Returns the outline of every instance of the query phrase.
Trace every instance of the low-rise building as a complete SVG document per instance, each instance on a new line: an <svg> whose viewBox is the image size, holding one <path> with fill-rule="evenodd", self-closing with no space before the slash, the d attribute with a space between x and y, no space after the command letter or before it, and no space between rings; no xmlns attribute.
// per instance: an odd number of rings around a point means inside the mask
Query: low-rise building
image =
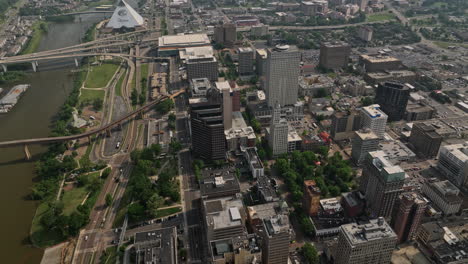
<svg viewBox="0 0 468 264"><path fill-rule="evenodd" d="M244 148L250 148L255 146L256 136L254 131L252 127L246 125L241 112L231 112L232 116L232 127L224 131L227 143L228 149L230 151L234 151L239 150L243 147Z"/></svg>
<svg viewBox="0 0 468 264"><path fill-rule="evenodd" d="M363 41L370 42L372 39L373 33L373 29L371 27L367 26L363 26L358 29L358 34L359 38L363 40Z"/></svg>
<svg viewBox="0 0 468 264"><path fill-rule="evenodd" d="M415 150L418 156L428 158L434 157L438 154L443 138L437 133L435 129L432 125L428 125L424 123L415 123L412 128L409 140L410 144Z"/></svg>
<svg viewBox="0 0 468 264"><path fill-rule="evenodd" d="M335 254L335 264L365 264L386 263L390 263L392 253L397 242L397 237L395 233L392 229L382 217L378 219L370 220L369 222L361 225L355 224L348 224L340 226L340 235L339 233L338 243Z"/></svg>
<svg viewBox="0 0 468 264"><path fill-rule="evenodd" d="M274 186L271 180L268 176L264 175L264 176L257 177L255 187L255 189L260 201L258 202L270 202L279 201L279 197L276 191L276 186Z"/></svg>
<svg viewBox="0 0 468 264"><path fill-rule="evenodd" d="M135 263L161 263L174 264L178 263L177 258L177 233L175 227L171 227L167 228L159 229L145 232L141 232L135 233L134 238L134 247L136 252L136 256Z"/></svg>
<svg viewBox="0 0 468 264"><path fill-rule="evenodd" d="M251 172L254 179L264 176L264 167L262 162L258 156L255 146L251 148L246 148L243 152L246 159L249 165L249 168Z"/></svg>
<svg viewBox="0 0 468 264"><path fill-rule="evenodd" d="M462 200L459 196L460 190L449 181L445 180L445 181L432 180L423 185L422 190L425 196L426 196L446 215L451 215L456 213L459 211L462 204Z"/></svg>
<svg viewBox="0 0 468 264"><path fill-rule="evenodd" d="M304 182L303 195L303 202L302 200L303 209L306 211L308 215L313 216L317 216L319 212L320 206L320 197L321 193L314 180L305 180Z"/></svg>
<svg viewBox="0 0 468 264"><path fill-rule="evenodd" d="M360 63L364 70L364 71L369 72L380 72L387 71L400 70L404 67L401 61L402 60L397 59L397 58L385 55L378 54L376 55L360 55Z"/></svg>
<svg viewBox="0 0 468 264"><path fill-rule="evenodd" d="M202 178L200 182L200 190L202 198L208 198L208 199L220 197L232 196L240 192L240 186L237 178L234 169L213 169L208 170L202 170Z"/></svg>
<svg viewBox="0 0 468 264"><path fill-rule="evenodd" d="M468 141L463 144L459 144L447 145L440 147L439 158L437 168L454 184L459 187L466 186L468 182Z"/></svg>
<svg viewBox="0 0 468 264"><path fill-rule="evenodd" d="M183 34L181 35L170 35L159 37L158 44L158 54L163 57L168 56L173 56L178 55L179 50L182 49L193 47L207 46L211 46L211 42L207 35L208 34Z"/></svg>
<svg viewBox="0 0 468 264"><path fill-rule="evenodd" d="M381 70L383 71L373 72L368 72L364 75L364 79L368 82L374 84L381 83L379 82L393 81L397 81L405 83L412 83L416 81L417 80L417 76L414 72L407 70ZM371 67L378 67L374 65L377 62L370 62Z"/></svg>
<svg viewBox="0 0 468 264"><path fill-rule="evenodd" d="M323 97L327 95L332 94L331 93L335 87L334 81L330 77L323 75L315 75L311 76L303 77L304 76L299 77L299 94L302 96L317 97L318 94Z"/></svg>

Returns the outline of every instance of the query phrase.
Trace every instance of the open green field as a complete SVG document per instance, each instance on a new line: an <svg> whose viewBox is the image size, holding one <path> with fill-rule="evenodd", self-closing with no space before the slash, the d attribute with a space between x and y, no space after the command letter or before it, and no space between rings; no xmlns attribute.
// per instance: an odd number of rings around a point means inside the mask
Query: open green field
<svg viewBox="0 0 468 264"><path fill-rule="evenodd" d="M81 204L88 193L86 189L82 187L76 187L72 189L64 192L63 196L62 201L64 204L63 214L68 216L69 215L75 210L77 206Z"/></svg>
<svg viewBox="0 0 468 264"><path fill-rule="evenodd" d="M118 68L118 64L108 63L103 63L103 64L96 66L91 66L90 71L87 78L85 82L85 87L90 88L100 88L105 87L112 77Z"/></svg>
<svg viewBox="0 0 468 264"><path fill-rule="evenodd" d="M100 99L104 100L105 92L104 90L95 90L81 89L80 100L80 102L87 102L92 101L95 99Z"/></svg>
<svg viewBox="0 0 468 264"><path fill-rule="evenodd" d="M142 64L141 67L141 78L148 78L148 70L149 64L145 63L146 64Z"/></svg>
<svg viewBox="0 0 468 264"><path fill-rule="evenodd" d="M442 48L448 49L447 48L450 46L455 46L468 48L468 43L460 43L448 42L438 41L434 41L433 43Z"/></svg>
<svg viewBox="0 0 468 264"><path fill-rule="evenodd" d="M157 210L157 218L159 218L171 215L182 211L182 208L180 207L173 207L171 208L161 209Z"/></svg>
<svg viewBox="0 0 468 264"><path fill-rule="evenodd" d="M126 76L125 71L120 77L116 85L116 91L115 91L117 96L122 96L122 87L125 76L125 74Z"/></svg>
<svg viewBox="0 0 468 264"><path fill-rule="evenodd" d="M375 22L388 20L392 20L396 18L394 14L389 12L379 12L381 13L376 13L370 14L366 16L366 22Z"/></svg>
<svg viewBox="0 0 468 264"><path fill-rule="evenodd" d="M38 48L43 35L46 33L47 29L47 23L45 22L37 22L32 26L33 32L31 39L27 42L26 47L21 52L21 54L27 54L31 53L36 52Z"/></svg>

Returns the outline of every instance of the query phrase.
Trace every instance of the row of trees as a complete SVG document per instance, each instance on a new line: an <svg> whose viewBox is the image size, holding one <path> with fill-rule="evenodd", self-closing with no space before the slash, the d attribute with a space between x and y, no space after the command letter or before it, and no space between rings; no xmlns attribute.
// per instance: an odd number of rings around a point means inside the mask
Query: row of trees
<svg viewBox="0 0 468 264"><path fill-rule="evenodd" d="M158 144L153 144L151 147L140 150L136 150L131 153L131 157L132 161L135 165L129 180L127 195L131 198L133 202L128 208L128 215L131 221L138 221L147 218L152 218L157 217L158 209L164 205L168 205L180 201L179 184L176 178L177 172L176 159L171 159L165 168L160 171L162 165L158 157L161 153L161 146ZM154 185L148 177L158 175L157 180Z"/></svg>
<svg viewBox="0 0 468 264"><path fill-rule="evenodd" d="M327 197L339 196L343 192L349 191L348 185L352 182L354 173L348 161L343 160L339 152L333 153L335 154L328 158L328 148L322 147L316 154L312 152L308 151L302 153L297 151L289 155L285 155L277 159L274 167L284 180L291 194L291 198L295 209L294 213L298 220L304 232L310 235L314 233L314 228L307 215L302 211L301 200L303 196L303 184L304 180L314 180L321 191L322 196Z"/></svg>

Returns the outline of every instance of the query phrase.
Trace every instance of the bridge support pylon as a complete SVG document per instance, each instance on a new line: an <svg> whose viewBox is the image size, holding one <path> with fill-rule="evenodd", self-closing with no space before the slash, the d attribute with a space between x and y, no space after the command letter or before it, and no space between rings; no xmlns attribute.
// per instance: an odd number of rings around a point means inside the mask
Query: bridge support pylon
<svg viewBox="0 0 468 264"><path fill-rule="evenodd" d="M88 144L91 145L91 136L89 136L87 138L88 140Z"/></svg>
<svg viewBox="0 0 468 264"><path fill-rule="evenodd" d="M77 67L79 67L79 63L77 58L74 59L75 65Z"/></svg>
<svg viewBox="0 0 468 264"><path fill-rule="evenodd" d="M3 72L7 72L7 65L3 64L1 65L3 69Z"/></svg>
<svg viewBox="0 0 468 264"><path fill-rule="evenodd" d="M25 157L26 160L30 160L31 159L31 155L27 145L25 143L24 147L24 151Z"/></svg>
<svg viewBox="0 0 468 264"><path fill-rule="evenodd" d="M107 137L111 137L111 130L110 129L106 129L106 135Z"/></svg>
<svg viewBox="0 0 468 264"><path fill-rule="evenodd" d="M37 64L36 63L38 62L33 62L35 61L31 62L32 67L34 72L37 72Z"/></svg>

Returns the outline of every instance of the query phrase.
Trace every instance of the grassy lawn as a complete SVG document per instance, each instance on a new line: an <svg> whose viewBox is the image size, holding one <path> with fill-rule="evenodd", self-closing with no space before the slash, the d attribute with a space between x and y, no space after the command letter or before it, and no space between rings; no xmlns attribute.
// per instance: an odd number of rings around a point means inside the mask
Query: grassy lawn
<svg viewBox="0 0 468 264"><path fill-rule="evenodd" d="M395 15L393 13L387 12L382 12L380 13L376 13L370 14L366 16L366 21L369 22L375 22L387 20L391 20L395 19Z"/></svg>
<svg viewBox="0 0 468 264"><path fill-rule="evenodd" d="M118 68L118 64L108 63L103 63L103 64L96 66L92 66L90 69L87 80L85 82L85 87L92 88L100 88L105 87L112 77Z"/></svg>
<svg viewBox="0 0 468 264"><path fill-rule="evenodd" d="M26 47L21 52L21 54L27 54L35 52L38 48L43 35L47 32L47 23L45 22L36 22L32 27L33 31L32 38L27 42Z"/></svg>
<svg viewBox="0 0 468 264"><path fill-rule="evenodd" d="M88 192L84 187L76 187L72 189L64 192L63 196L62 201L64 204L63 214L68 216L69 215L76 209L76 207L82 203Z"/></svg>
<svg viewBox="0 0 468 264"><path fill-rule="evenodd" d="M180 207L172 207L174 208L160 209L157 212L157 218L160 218L177 213L182 211L182 208Z"/></svg>
<svg viewBox="0 0 468 264"><path fill-rule="evenodd" d="M117 248L116 246L112 246L112 247L107 248L100 258L99 261L100 264L107 264L116 263L118 255Z"/></svg>
<svg viewBox="0 0 468 264"><path fill-rule="evenodd" d="M101 98L103 100L105 95L105 91L103 90L95 90L81 89L80 102L87 102L92 101L95 99Z"/></svg>
<svg viewBox="0 0 468 264"><path fill-rule="evenodd" d="M450 46L456 46L468 48L468 43L458 43L448 42L438 41L434 41L433 43L442 48L444 48L446 49Z"/></svg>
<svg viewBox="0 0 468 264"><path fill-rule="evenodd" d="M116 85L116 95L118 96L122 96L122 87L125 76L126 75L125 72L124 72L119 79Z"/></svg>
<svg viewBox="0 0 468 264"><path fill-rule="evenodd" d="M148 66L150 66L146 63L144 64L142 64L141 67L141 78L148 78Z"/></svg>

